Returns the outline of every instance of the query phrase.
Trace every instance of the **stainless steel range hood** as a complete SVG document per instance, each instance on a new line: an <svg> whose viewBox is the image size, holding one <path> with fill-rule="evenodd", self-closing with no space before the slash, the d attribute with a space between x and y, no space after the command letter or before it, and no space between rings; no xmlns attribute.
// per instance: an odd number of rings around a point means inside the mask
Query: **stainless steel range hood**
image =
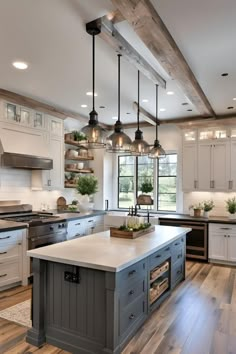
<svg viewBox="0 0 236 354"><path fill-rule="evenodd" d="M43 133L39 131L34 130L30 131L26 131L21 128L9 125L0 125L0 143L1 165L7 167L17 168L21 169L40 170L49 170L53 168L53 162L49 155L49 146L45 137Z"/></svg>
<svg viewBox="0 0 236 354"><path fill-rule="evenodd" d="M52 159L41 157L36 156L28 155L14 153L10 153L4 152L6 153L3 153L1 158L2 164L3 166L23 169L40 170L51 170L53 167L53 163Z"/></svg>

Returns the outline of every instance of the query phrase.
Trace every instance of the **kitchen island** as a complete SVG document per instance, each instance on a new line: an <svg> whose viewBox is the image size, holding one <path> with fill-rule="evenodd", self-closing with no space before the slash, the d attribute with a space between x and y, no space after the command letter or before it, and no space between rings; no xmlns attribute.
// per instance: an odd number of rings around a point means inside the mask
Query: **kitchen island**
<svg viewBox="0 0 236 354"><path fill-rule="evenodd" d="M33 271L34 275L33 292L33 327L28 331L27 340L31 344L39 346L47 342L73 353L120 353L123 348L148 317L171 292L176 285L185 278L185 235L191 229L165 226L156 226L155 231L133 240L114 238L110 237L109 231L98 233L85 237L33 250L27 252L29 256L33 257Z"/></svg>

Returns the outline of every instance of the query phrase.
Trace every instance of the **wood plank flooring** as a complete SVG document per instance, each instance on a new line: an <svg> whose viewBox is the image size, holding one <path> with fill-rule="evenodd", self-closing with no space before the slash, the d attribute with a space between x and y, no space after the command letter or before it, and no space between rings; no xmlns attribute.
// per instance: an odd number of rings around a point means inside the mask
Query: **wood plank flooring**
<svg viewBox="0 0 236 354"><path fill-rule="evenodd" d="M143 325L124 350L122 354L236 354L236 268L187 261L187 280L182 283L158 310L154 312L148 321ZM11 354L28 354L32 353L39 354L70 354L50 345L45 345L40 349L28 344L24 340L27 328L6 320L0 319L0 353ZM20 287L0 293L0 309L8 308L31 297L31 287Z"/></svg>

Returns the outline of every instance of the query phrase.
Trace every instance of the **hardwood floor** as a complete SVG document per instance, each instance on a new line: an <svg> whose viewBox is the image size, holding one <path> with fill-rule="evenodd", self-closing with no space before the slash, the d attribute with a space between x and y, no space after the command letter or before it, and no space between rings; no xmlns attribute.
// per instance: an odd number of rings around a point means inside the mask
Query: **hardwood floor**
<svg viewBox="0 0 236 354"><path fill-rule="evenodd" d="M143 325L124 350L122 354L236 354L236 268L193 262L187 262L187 274L186 281L181 284L174 292L170 298L166 300L159 310L155 311L147 322ZM11 354L28 354L32 353L43 354L67 354L69 353L49 345L45 345L39 349L26 343L24 339L27 328L6 320L0 319L0 353ZM30 287L20 287L15 289L0 293L0 310L26 300L31 297L31 291Z"/></svg>

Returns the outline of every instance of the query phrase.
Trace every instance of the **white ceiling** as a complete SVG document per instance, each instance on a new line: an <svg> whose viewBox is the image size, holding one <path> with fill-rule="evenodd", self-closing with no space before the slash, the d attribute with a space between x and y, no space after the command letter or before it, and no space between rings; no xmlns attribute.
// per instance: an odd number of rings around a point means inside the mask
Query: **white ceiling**
<svg viewBox="0 0 236 354"><path fill-rule="evenodd" d="M0 45L1 49L0 66L0 87L12 91L46 102L71 111L77 112L86 117L91 109L91 97L86 96L86 92L91 90L91 37L85 32L85 23L104 15L114 9L110 0L42 0L38 1L26 0L0 0ZM236 42L234 38L236 31L236 23L233 18L236 11L236 0L181 0L177 1L153 0L153 3L189 64L211 104L217 114L232 113L226 107L236 105L236 101L231 101L236 95L235 83L236 79ZM96 90L98 94L96 101L96 107L99 114L99 121L109 124L113 124L112 116L117 116L117 60L116 53L100 38L96 38ZM162 72L167 80L167 89L175 92L174 96L168 96L165 90L160 89L159 102L159 108L166 108L166 112L159 112L159 118L174 118L199 115L198 113L179 89L174 81L169 80L168 76ZM121 64L122 118L123 123L135 121L136 117L133 107L133 101L137 100L137 70L123 59ZM155 68L159 69L158 64L150 52L146 49L126 22L118 24L118 29L126 38ZM141 75L141 99L149 99L148 103L140 103L143 107L155 116L155 87L153 83ZM30 67L25 71L19 71L13 68L11 64L15 59L27 61ZM220 75L224 72L229 72L229 76L223 79ZM87 104L89 108L81 108L81 104ZM189 106L182 106L182 102L188 102ZM106 109L99 109L100 105L104 105ZM192 113L186 110L193 109Z"/></svg>

